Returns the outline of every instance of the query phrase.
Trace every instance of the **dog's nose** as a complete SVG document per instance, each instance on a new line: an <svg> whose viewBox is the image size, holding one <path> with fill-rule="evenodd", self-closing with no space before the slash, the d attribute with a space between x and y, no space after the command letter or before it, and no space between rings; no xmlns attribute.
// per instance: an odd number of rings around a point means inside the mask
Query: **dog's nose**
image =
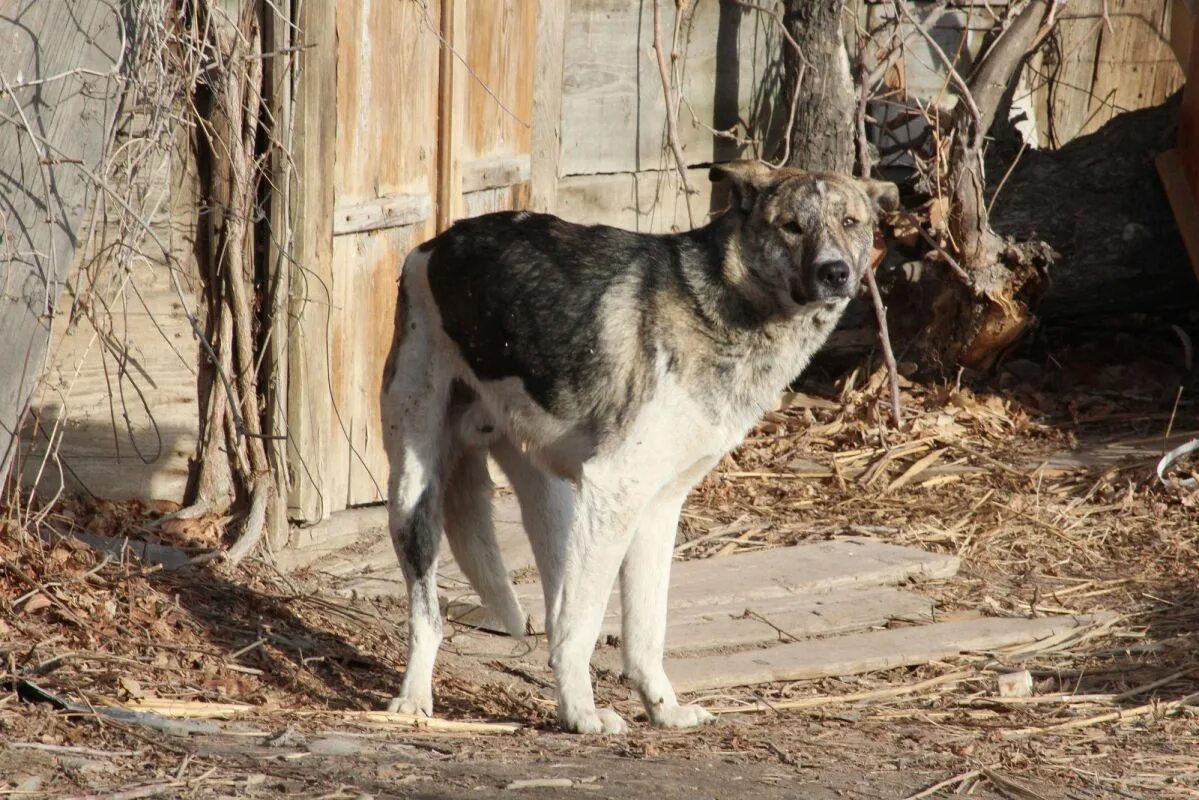
<svg viewBox="0 0 1199 800"><path fill-rule="evenodd" d="M816 278L818 283L832 290L841 290L846 287L850 279L851 271L849 264L843 260L833 260L821 263L816 266Z"/></svg>

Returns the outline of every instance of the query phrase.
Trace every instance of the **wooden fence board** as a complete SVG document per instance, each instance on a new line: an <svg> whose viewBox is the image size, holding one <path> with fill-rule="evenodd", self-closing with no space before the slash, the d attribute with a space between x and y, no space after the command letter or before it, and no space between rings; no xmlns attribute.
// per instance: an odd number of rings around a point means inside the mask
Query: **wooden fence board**
<svg viewBox="0 0 1199 800"><path fill-rule="evenodd" d="M334 187L337 139L337 115L329 112L338 104L336 5L331 3L303 3L297 23L301 32L300 75L296 88L294 153L296 178L293 199L294 258L300 269L292 282L288 366L288 453L293 479L287 506L290 518L315 523L334 510L326 489L334 420L329 400L330 375L328 337L332 314Z"/></svg>
<svg viewBox="0 0 1199 800"><path fill-rule="evenodd" d="M7 5L0 12L0 73L7 82L0 105L0 253L5 272L0 278L0 415L0 483L4 479L16 453L19 429L44 367L56 305L80 240L78 229L85 212L93 203L98 189L83 170L95 172L107 150L117 103L118 82L112 72L122 59L122 20L112 4L95 0Z"/></svg>
<svg viewBox="0 0 1199 800"><path fill-rule="evenodd" d="M1039 145L1058 147L1076 137L1096 130L1119 112L1157 105L1183 84L1183 76L1169 45L1168 0L1127 0L1115 6L1101 0L1074 0L1059 12L1054 45L1030 63L1028 81L1034 88ZM1106 6L1111 27L1104 24L1103 13Z"/></svg>
<svg viewBox="0 0 1199 800"><path fill-rule="evenodd" d="M189 309L196 312L199 292L195 247L199 193L190 133L179 126L166 143L146 140L145 120L136 115L123 120L110 173L119 177L121 191L135 207L150 209L143 219L153 236L126 224L126 212L107 195L99 196L92 213L95 222L90 239L77 254L56 319L43 382L32 401L30 418L22 433L23 455L19 469L26 486L36 485L45 497L62 489L115 499L137 498L182 501L195 451L198 427L197 368L198 347L189 321L171 279L173 273ZM62 439L48 451L47 431L59 424ZM57 455L57 464L43 470L43 458L49 451Z"/></svg>
<svg viewBox="0 0 1199 800"><path fill-rule="evenodd" d="M530 208L540 212L550 212L556 209L556 197L559 174L561 139L563 73L566 38L566 22L570 4L567 0L539 0L535 39L535 60L531 155L531 189Z"/></svg>
<svg viewBox="0 0 1199 800"><path fill-rule="evenodd" d="M763 141L759 151L769 155L790 109L781 88L783 41L775 20L754 10L719 0L697 0L687 5L676 46L680 63L675 89L685 101L680 104L677 131L689 166L739 157L745 148L713 134L713 129L727 130L745 121ZM666 102L653 49L653 2L641 3L637 109L637 170L673 168L673 158L666 147ZM671 48L678 3L660 2L663 47Z"/></svg>
<svg viewBox="0 0 1199 800"><path fill-rule="evenodd" d="M465 57L470 74L463 85L465 124L462 145L463 170L467 162L502 155L527 155L532 148L533 84L538 4L524 0L455 0L464 5L467 21L464 36Z"/></svg>

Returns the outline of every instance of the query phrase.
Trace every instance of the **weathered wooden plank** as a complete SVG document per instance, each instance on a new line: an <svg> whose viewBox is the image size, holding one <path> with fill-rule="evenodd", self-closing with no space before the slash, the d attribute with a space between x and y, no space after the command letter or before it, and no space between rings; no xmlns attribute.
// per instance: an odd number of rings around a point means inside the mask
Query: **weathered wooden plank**
<svg viewBox="0 0 1199 800"><path fill-rule="evenodd" d="M330 364L327 340L332 310L334 185L336 179L337 115L330 111L338 106L336 13L339 3L303 3L298 17L300 74L295 93L295 130L293 152L296 179L292 199L295 261L303 268L302 277L291 285L287 405L289 467L294 478L288 501L290 518L312 522L325 518L333 509L333 499L324 492L335 419L329 399Z"/></svg>
<svg viewBox="0 0 1199 800"><path fill-rule="evenodd" d="M55 319L42 385L32 398L30 416L24 428L20 472L24 484L52 494L62 489L89 492L104 498L182 501L195 451L198 426L197 342L171 277L178 283L187 305L195 310L199 284L195 243L198 184L190 133L181 127L154 141L146 139L146 119L136 114L122 118L109 171L123 196L136 208L154 210L143 214L149 232L124 225L125 212L104 195L97 199L91 236L70 270L64 297ZM62 436L53 450L58 462L42 469L47 450L47 432L57 425ZM92 311L71 321L72 309L87 307Z"/></svg>
<svg viewBox="0 0 1199 800"><path fill-rule="evenodd" d="M277 553L286 548L289 529L287 523L287 500L291 485L291 474L287 447L288 365L291 328L289 317L293 264L292 193L294 178L290 145L294 131L293 92L297 61L293 46L295 34L292 5L288 3L266 7L262 51L281 54L263 61L263 90L273 127L273 138L285 146L271 148L269 192L270 234L268 238L266 262L268 293L266 312L270 327L263 335L266 340L265 374L274 374L274 380L265 381L266 409L263 432L268 437L265 444L275 482L267 517L268 550Z"/></svg>
<svg viewBox="0 0 1199 800"><path fill-rule="evenodd" d="M465 162L462 166L462 191L466 193L512 186L530 180L531 160L528 152L515 155L498 154Z"/></svg>
<svg viewBox="0 0 1199 800"><path fill-rule="evenodd" d="M556 203L561 145L563 70L566 39L566 22L570 5L569 0L539 0L536 25L535 56L531 166L531 191L530 208L540 212L556 211Z"/></svg>
<svg viewBox="0 0 1199 800"><path fill-rule="evenodd" d="M461 165L465 117L465 104L466 70L459 59L463 51L466 34L466 0L441 0L440 29L441 45L439 68L437 132L436 226L438 232L444 231L456 220L462 217Z"/></svg>
<svg viewBox="0 0 1199 800"><path fill-rule="evenodd" d="M583 224L606 224L635 231L638 222L636 178L632 172L606 175L583 175L563 177L557 187L555 213L564 219Z"/></svg>
<svg viewBox="0 0 1199 800"><path fill-rule="evenodd" d="M1040 619L993 618L949 622L833 637L729 654L691 658L671 657L666 660L666 670L678 691L689 692L771 682L856 674L924 663L965 653L987 652L1014 645L1034 642L1057 634L1093 624L1092 617L1066 616Z"/></svg>
<svg viewBox="0 0 1199 800"><path fill-rule="evenodd" d="M708 176L708 168L688 169L688 179L695 193L687 195L677 172L672 168L659 171L643 171L635 174L637 203L636 210L636 230L643 232L661 233L684 231L703 226L709 220L713 194L713 185Z"/></svg>
<svg viewBox="0 0 1199 800"><path fill-rule="evenodd" d="M333 236L373 231L410 225L426 220L430 215L432 208L432 199L428 193L404 193L390 195L346 206L339 206L334 210Z"/></svg>
<svg viewBox="0 0 1199 800"><path fill-rule="evenodd" d="M0 428L0 483L4 480L16 454L18 432L44 368L55 307L81 237L77 230L86 209L93 204L98 189L85 171L95 173L108 148L120 84L114 69L123 60L120 10L101 0L75 0L68 2L5 5L0 12L0 73L6 82L0 103L0 193L3 197L3 231L0 235L0 261L4 266L0 290Z"/></svg>
<svg viewBox="0 0 1199 800"><path fill-rule="evenodd" d="M1168 39L1172 50L1181 68L1185 71L1189 63L1194 31L1194 0L1177 0L1170 4L1169 31Z"/></svg>
<svg viewBox="0 0 1199 800"><path fill-rule="evenodd" d="M643 40L638 37L642 0L610 0L604 3L576 2L571 4L565 28L560 107L561 146L558 172L563 175L627 172L636 172L638 161L637 147L638 81Z"/></svg>
<svg viewBox="0 0 1199 800"><path fill-rule="evenodd" d="M529 184L525 182L507 186L464 193L463 198L463 212L465 217L471 217L498 211L527 208L529 195Z"/></svg>
<svg viewBox="0 0 1199 800"><path fill-rule="evenodd" d="M306 67L300 81L300 94L319 95L319 103L298 97L297 134L310 141L319 136L325 169L296 175L301 190L321 192L319 241L326 249L312 266L301 258L302 278L294 281L293 354L289 410L292 426L293 515L311 523L349 505L379 501L387 473L379 420L379 384L392 333L398 269L407 250L433 232L433 220L400 215L411 224L368 231L334 234L335 209L361 208L374 214L394 205L389 199L404 195L430 195L435 191L438 58L441 49L437 31L440 4L390 3L347 0L337 3L305 4L304 11L320 17L315 28L305 28L305 42L316 42L320 51L304 50ZM296 224L297 237L319 238L308 226Z"/></svg>
<svg viewBox="0 0 1199 800"><path fill-rule="evenodd" d="M332 101L321 111L336 120L337 158L333 174L337 205L347 205L397 193L436 193L434 175L437 157L439 60L442 50L439 37L440 1L392 3L375 0L339 0L335 3L321 3L336 10L336 65L330 65L336 76L336 105Z"/></svg>
<svg viewBox="0 0 1199 800"><path fill-rule="evenodd" d="M664 150L666 103L653 50L653 3L634 0L574 3L566 26L561 108L561 175L661 170L672 162ZM688 165L733 158L746 148L714 133L712 129L730 129L744 121L760 141L752 151L769 153L788 114L778 88L782 47L777 25L771 17L719 0L696 0L686 6L677 43L673 42L677 3L661 2L663 43L667 49L674 44L681 61L674 81L685 102L680 105L678 131Z"/></svg>
<svg viewBox="0 0 1199 800"><path fill-rule="evenodd" d="M882 625L895 620L926 622L931 620L932 600L915 594L887 587L843 590L822 594L806 594L767 599L748 604L726 604L718 606L673 610L668 618L667 637L667 652L678 653L709 648L776 642L842 633ZM620 626L616 620L606 620L605 633L620 634Z"/></svg>
<svg viewBox="0 0 1199 800"><path fill-rule="evenodd" d="M1156 155L1155 162L1188 254L1193 271L1199 278L1199 208L1186 177L1186 168L1177 149L1172 149Z"/></svg>
<svg viewBox="0 0 1199 800"><path fill-rule="evenodd" d="M174 293L147 279L149 272L163 273L161 264L134 265L129 280L139 284L140 305L112 317L112 329L98 338L88 321L67 331L65 320L58 320L63 334L55 337L43 386L33 399L30 421L23 430L24 450L20 471L24 484L52 493L64 488L70 492L88 492L107 499L157 499L181 502L195 451L198 426L194 339ZM49 453L47 435L57 427L61 438ZM122 306L129 298L117 298Z"/></svg>
<svg viewBox="0 0 1199 800"><path fill-rule="evenodd" d="M1125 0L1116 8L1108 8L1112 30L1100 25L1098 53L1091 86L1091 98L1102 105L1093 107L1080 132L1084 134L1096 131L1118 113L1158 105L1184 84L1184 75L1169 45L1169 0Z"/></svg>
<svg viewBox="0 0 1199 800"><path fill-rule="evenodd" d="M404 580L387 532L386 510L381 506L368 509L351 509L336 513L317 533L300 539L301 546L283 562L290 569L308 566L333 579L329 588L340 594L374 597L406 597ZM493 512L502 556L509 571L515 573L525 571L533 562L532 552L520 521L520 513L514 498L509 496L498 498ZM451 601L462 601L477 608L478 602L443 539L439 561L438 582L444 597ZM325 533L331 534L331 541L325 542ZM542 605L538 594L537 606Z"/></svg>
<svg viewBox="0 0 1199 800"><path fill-rule="evenodd" d="M772 643L860 630L894 621L929 621L933 603L927 598L887 586L812 594L792 595L739 604L731 603L669 610L667 627L667 652L682 653L710 648ZM502 634L504 628L481 606L473 595L457 596L447 591L447 619ZM540 588L534 585L521 585L518 592L533 618L533 632L544 633L543 617L539 612ZM621 621L617 608L605 616L600 639L621 635Z"/></svg>
<svg viewBox="0 0 1199 800"><path fill-rule="evenodd" d="M671 608L682 608L721 603L739 603L789 595L831 591L843 588L892 584L914 579L928 580L952 577L961 565L958 557L861 539L830 541L765 550L720 558L676 562L672 569Z"/></svg>
<svg viewBox="0 0 1199 800"><path fill-rule="evenodd" d="M865 540L840 540L765 550L726 557L674 562L670 579L670 606L672 619L685 620L714 608L736 608L737 613L762 604L772 608L781 607L771 601L799 597L801 604L813 595L841 590L895 584L908 580L948 578L957 573L959 558ZM544 631L544 606L540 582L517 585L516 589L536 631ZM620 605L619 587L614 587L605 616L605 632L619 633ZM477 619L466 604L479 604L466 586L453 598L463 604L457 609L460 619Z"/></svg>
<svg viewBox="0 0 1199 800"><path fill-rule="evenodd" d="M462 87L464 122L461 157L465 176L468 162L495 156L529 155L532 145L532 126L538 4L525 0L454 0L462 5L466 20L461 49L470 73ZM500 184L491 184L476 189L495 187Z"/></svg>
<svg viewBox="0 0 1199 800"><path fill-rule="evenodd" d="M1041 145L1059 147L1080 135L1096 131L1118 113L1158 105L1183 84L1183 74L1169 45L1169 2L1165 0L1129 0L1112 7L1103 0L1074 0L1059 13L1054 32L1057 42L1053 58L1039 57L1030 66L1036 91L1038 132ZM1103 20L1106 10L1110 26Z"/></svg>
<svg viewBox="0 0 1199 800"><path fill-rule="evenodd" d="M390 349L394 328L398 267L416 242L412 225L360 234L334 237L332 295L336 318L329 340L330 380L324 396L334 409L333 435L327 458L324 489L336 510L350 506L383 501L388 472L379 405L382 387L383 364Z"/></svg>
<svg viewBox="0 0 1199 800"><path fill-rule="evenodd" d="M727 160L746 153L772 154L789 109L781 83L783 43L777 24L771 17L728 1L698 0L689 4L661 2L663 46L671 49L676 16L681 5L684 16L674 48L680 55L681 63L674 81L676 91L687 101L680 106L677 130L688 165ZM637 169L641 171L669 168L674 161L665 147L666 102L653 49L653 2L640 3L640 26L624 35L640 35L637 119ZM714 134L713 130L737 129L739 136L745 132L739 122L747 123L760 143L752 149Z"/></svg>

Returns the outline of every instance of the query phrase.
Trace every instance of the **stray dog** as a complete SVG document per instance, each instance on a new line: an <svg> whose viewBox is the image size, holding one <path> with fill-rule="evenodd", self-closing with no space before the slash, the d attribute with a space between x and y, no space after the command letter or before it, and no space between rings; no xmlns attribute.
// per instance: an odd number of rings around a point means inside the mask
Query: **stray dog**
<svg viewBox="0 0 1199 800"><path fill-rule="evenodd" d="M389 467L389 530L409 588L409 655L402 687L390 710L432 715L432 667L443 635L435 577L442 526L463 573L513 636L525 635L527 622L502 561L494 533L487 453L501 466L517 496L545 591L546 623L562 728L579 733L621 733L627 725L614 711L595 706L588 665L618 571L621 585L623 669L656 727L683 728L709 722L712 716L699 705L679 705L663 666L668 580L680 509L690 489L743 437L822 345L858 288L870 254L876 214L899 204L894 184L738 162L711 167L710 178L731 183L733 207L703 228L672 235L639 234L604 226L580 226L543 214L504 212L463 220L409 254L402 269L394 339L383 377L382 408Z"/></svg>

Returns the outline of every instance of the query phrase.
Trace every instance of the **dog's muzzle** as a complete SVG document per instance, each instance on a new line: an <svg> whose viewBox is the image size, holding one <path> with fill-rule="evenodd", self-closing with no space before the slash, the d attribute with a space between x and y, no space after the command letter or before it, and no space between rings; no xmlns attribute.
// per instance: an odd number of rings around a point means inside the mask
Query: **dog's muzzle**
<svg viewBox="0 0 1199 800"><path fill-rule="evenodd" d="M853 271L849 263L842 259L821 262L813 265L813 295L818 299L850 298L856 294L858 288L854 279Z"/></svg>

